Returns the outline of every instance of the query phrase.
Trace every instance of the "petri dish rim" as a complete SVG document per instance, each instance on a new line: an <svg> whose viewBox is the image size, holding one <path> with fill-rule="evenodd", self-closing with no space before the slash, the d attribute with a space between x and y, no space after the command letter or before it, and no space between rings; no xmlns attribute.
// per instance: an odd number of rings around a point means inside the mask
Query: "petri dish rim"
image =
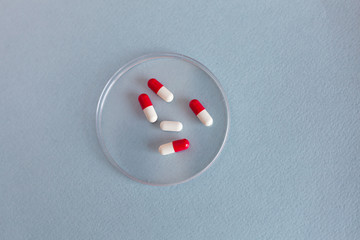
<svg viewBox="0 0 360 240"><path fill-rule="evenodd" d="M214 162L219 156L222 151L227 139L230 125L230 117L229 110L228 101L223 89L218 80L212 72L206 67L202 64L196 60L187 56L181 54L168 52L157 52L144 55L134 59L126 64L117 71L115 73L108 81L103 90L98 101L96 112L96 131L98 140L102 150L110 163L118 170L123 174L129 178L137 182L148 185L155 186L168 186L175 185L189 181L200 175L208 169ZM197 173L190 177L180 181L171 183L159 183L147 182L133 176L120 167L119 165L113 158L106 147L104 139L101 125L102 117L102 112L105 101L109 92L114 84L127 72L138 65L145 62L163 58L178 59L182 60L194 65L199 68L203 71L214 81L221 93L224 99L226 110L226 128L223 142L216 155L206 167Z"/></svg>

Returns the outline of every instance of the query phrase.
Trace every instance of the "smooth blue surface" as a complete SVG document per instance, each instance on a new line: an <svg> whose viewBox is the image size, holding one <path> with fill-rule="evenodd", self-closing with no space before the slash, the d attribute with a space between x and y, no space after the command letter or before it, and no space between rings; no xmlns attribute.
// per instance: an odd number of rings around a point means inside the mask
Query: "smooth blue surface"
<svg viewBox="0 0 360 240"><path fill-rule="evenodd" d="M0 239L268 239L360 239L360 233L360 43L360 1L349 1L144 1L0 1ZM229 99L231 119L229 139L220 157L208 171L196 179L181 185L169 187L151 187L134 182L117 172L106 160L97 142L95 130L95 112L97 100L106 82L119 67L135 57L155 51L179 52L194 58L206 65L219 79Z"/></svg>

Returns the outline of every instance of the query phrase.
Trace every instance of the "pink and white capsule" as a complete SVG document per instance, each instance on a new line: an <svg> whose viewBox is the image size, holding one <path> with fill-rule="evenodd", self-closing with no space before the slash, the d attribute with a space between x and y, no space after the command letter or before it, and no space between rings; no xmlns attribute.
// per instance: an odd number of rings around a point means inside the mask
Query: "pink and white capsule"
<svg viewBox="0 0 360 240"><path fill-rule="evenodd" d="M147 94L146 94L142 93L144 94L139 95L138 100L142 109L147 119L150 123L155 123L158 117L153 106L151 101Z"/></svg>
<svg viewBox="0 0 360 240"><path fill-rule="evenodd" d="M158 81L154 78L153 78L149 80L148 83L149 88L159 96L165 101L167 102L171 102L173 100L174 96L171 92Z"/></svg>
<svg viewBox="0 0 360 240"><path fill-rule="evenodd" d="M209 113L206 110L203 106L197 99L194 99L190 101L189 105L192 110L194 113L205 126L210 126L213 124L213 120Z"/></svg>

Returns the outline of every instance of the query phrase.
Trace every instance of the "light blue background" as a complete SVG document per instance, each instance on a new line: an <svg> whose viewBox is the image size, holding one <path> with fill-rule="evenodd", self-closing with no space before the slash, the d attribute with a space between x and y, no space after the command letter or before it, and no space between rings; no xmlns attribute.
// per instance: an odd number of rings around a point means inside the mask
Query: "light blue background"
<svg viewBox="0 0 360 240"><path fill-rule="evenodd" d="M2 0L0 6L0 239L273 239L360 239L360 233L360 20L360 1L285 1L144 1L28 1ZM187 183L170 187L151 187L134 182L117 172L106 160L97 142L95 131L95 111L98 98L106 82L119 67L135 57L155 51L179 52L194 58L206 65L219 79L229 99L231 118L230 135L221 156L209 170L199 177Z"/></svg>

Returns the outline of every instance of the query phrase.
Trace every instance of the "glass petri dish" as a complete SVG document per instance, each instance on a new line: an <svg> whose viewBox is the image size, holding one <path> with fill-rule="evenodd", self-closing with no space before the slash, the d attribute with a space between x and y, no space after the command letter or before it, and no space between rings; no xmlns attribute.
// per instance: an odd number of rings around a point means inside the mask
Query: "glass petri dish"
<svg viewBox="0 0 360 240"><path fill-rule="evenodd" d="M174 53L152 53L135 59L119 69L110 79L103 90L99 99L96 114L96 127L98 139L103 151L110 162L127 177L144 184L155 185L171 185L185 182L203 173L214 161L219 155L225 143L229 127L229 111L227 99L217 79L204 65L189 57ZM158 147L162 144L186 137L190 142L190 148L185 151L163 156L158 151ZM194 98L198 99L212 116L214 122L211 127L204 126L197 118L189 107L189 102ZM138 96L142 93L148 94L158 115L158 121L152 124L147 121L138 101ZM170 104L164 101L148 88L147 81L151 78L156 78L174 94L174 99ZM159 126L162 120L182 121L184 129L180 132L163 132Z"/></svg>

